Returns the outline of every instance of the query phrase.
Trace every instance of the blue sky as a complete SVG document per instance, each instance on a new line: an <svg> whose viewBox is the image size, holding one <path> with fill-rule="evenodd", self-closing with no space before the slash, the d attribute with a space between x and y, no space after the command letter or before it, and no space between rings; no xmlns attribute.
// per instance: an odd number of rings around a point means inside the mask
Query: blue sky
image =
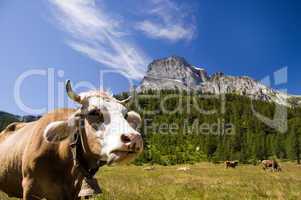
<svg viewBox="0 0 301 200"><path fill-rule="evenodd" d="M272 87L281 89L286 88L289 93L301 94L301 55L301 2L297 0L191 0L184 1L174 0L62 0L21 1L16 0L1 0L0 5L0 72L1 76L0 83L0 109L17 114L28 114L18 104L15 99L14 89L17 81L24 72L35 70L45 71L49 68L54 69L54 102L53 107L62 107L57 101L60 96L59 86L67 79L71 79L75 83L83 81L98 85L100 77L99 71L117 70L123 74L111 74L105 77L103 85L116 93L128 89L129 85L126 77L130 77L137 84L142 77L149 63L154 59L174 55L183 56L191 63L197 66L206 68L209 74L220 71L232 75L247 75L259 80L286 66L288 67L288 83ZM26 78L20 88L21 99L23 103L34 108L41 108L47 106L49 92L47 88L47 77L43 75L36 75Z"/></svg>

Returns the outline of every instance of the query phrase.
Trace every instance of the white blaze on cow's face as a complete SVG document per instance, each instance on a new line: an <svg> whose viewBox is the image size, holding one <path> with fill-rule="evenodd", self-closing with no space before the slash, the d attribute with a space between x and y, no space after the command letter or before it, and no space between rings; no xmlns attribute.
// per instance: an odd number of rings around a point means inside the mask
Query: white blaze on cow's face
<svg viewBox="0 0 301 200"><path fill-rule="evenodd" d="M80 116L85 116L85 130L88 139L87 142L91 149L93 154L97 154L101 160L105 161L109 164L116 162L127 162L133 159L143 151L143 141L140 133L136 131L136 129L141 121L139 114L132 111L127 113L127 109L121 104L125 102L117 100L105 92L99 91L93 91L82 93L79 95L73 91L70 80L66 81L66 90L69 98L78 103L81 104L81 108L76 112L66 121L59 121L50 123L44 130L44 139L48 142L59 142L75 134L78 130L78 123L81 118Z"/></svg>
<svg viewBox="0 0 301 200"><path fill-rule="evenodd" d="M110 164L116 162L127 162L133 159L142 152L143 148L143 144L142 137L138 131L134 129L139 125L137 123L141 122L140 116L134 112L128 112L126 108L120 103L118 101L111 97L110 98L101 96L83 96L82 98L86 99L87 104L84 109L87 114L87 121L93 128L92 134L95 134L101 146L101 152L99 152L101 159L108 162Z"/></svg>

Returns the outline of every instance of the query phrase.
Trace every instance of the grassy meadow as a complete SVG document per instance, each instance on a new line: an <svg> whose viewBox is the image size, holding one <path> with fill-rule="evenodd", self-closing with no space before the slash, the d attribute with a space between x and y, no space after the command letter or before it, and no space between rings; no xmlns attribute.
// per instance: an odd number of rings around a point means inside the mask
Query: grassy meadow
<svg viewBox="0 0 301 200"><path fill-rule="evenodd" d="M105 167L97 174L97 178L101 184L103 190L103 194L96 198L98 200L149 200L158 199L175 200L226 199L233 200L256 199L289 199L287 200L301 199L301 167L293 163L281 163L283 170L282 172L275 172L263 171L260 166L242 165L235 169L225 169L223 164L200 163L193 165L161 166L155 166L150 170L146 170L147 166L123 166ZM186 171L181 171L177 169L185 167L190 169ZM0 196L0 200L6 200L5 195Z"/></svg>

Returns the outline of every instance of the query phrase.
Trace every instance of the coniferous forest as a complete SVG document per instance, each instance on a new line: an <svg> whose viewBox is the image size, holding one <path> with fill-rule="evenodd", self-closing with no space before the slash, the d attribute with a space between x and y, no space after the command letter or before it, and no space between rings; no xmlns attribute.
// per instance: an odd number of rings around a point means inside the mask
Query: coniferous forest
<svg viewBox="0 0 301 200"><path fill-rule="evenodd" d="M134 95L134 101L128 106L132 109L136 110L142 115L143 121L141 128L145 142L145 150L143 154L136 162L137 164L146 163L153 163L165 165L170 165L186 163L193 163L203 161L218 162L226 160L238 160L242 163L256 164L259 160L266 159L271 159L292 160L300 163L301 149L301 108L292 106L290 108L274 104L261 101L253 101L247 97L231 94L216 97L196 94L189 94L184 92L162 91L158 94L152 91ZM283 129L276 128L270 123L264 123L253 113L256 113L271 119L280 117L285 121L279 122Z"/></svg>

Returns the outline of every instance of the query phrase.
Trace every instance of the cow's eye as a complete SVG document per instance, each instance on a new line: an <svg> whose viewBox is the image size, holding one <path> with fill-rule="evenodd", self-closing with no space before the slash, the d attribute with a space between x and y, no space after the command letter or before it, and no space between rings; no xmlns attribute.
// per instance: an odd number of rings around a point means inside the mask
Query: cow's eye
<svg viewBox="0 0 301 200"><path fill-rule="evenodd" d="M96 109L91 111L87 114L87 119L89 123L93 128L97 129L100 124L104 122L104 117L100 110Z"/></svg>

